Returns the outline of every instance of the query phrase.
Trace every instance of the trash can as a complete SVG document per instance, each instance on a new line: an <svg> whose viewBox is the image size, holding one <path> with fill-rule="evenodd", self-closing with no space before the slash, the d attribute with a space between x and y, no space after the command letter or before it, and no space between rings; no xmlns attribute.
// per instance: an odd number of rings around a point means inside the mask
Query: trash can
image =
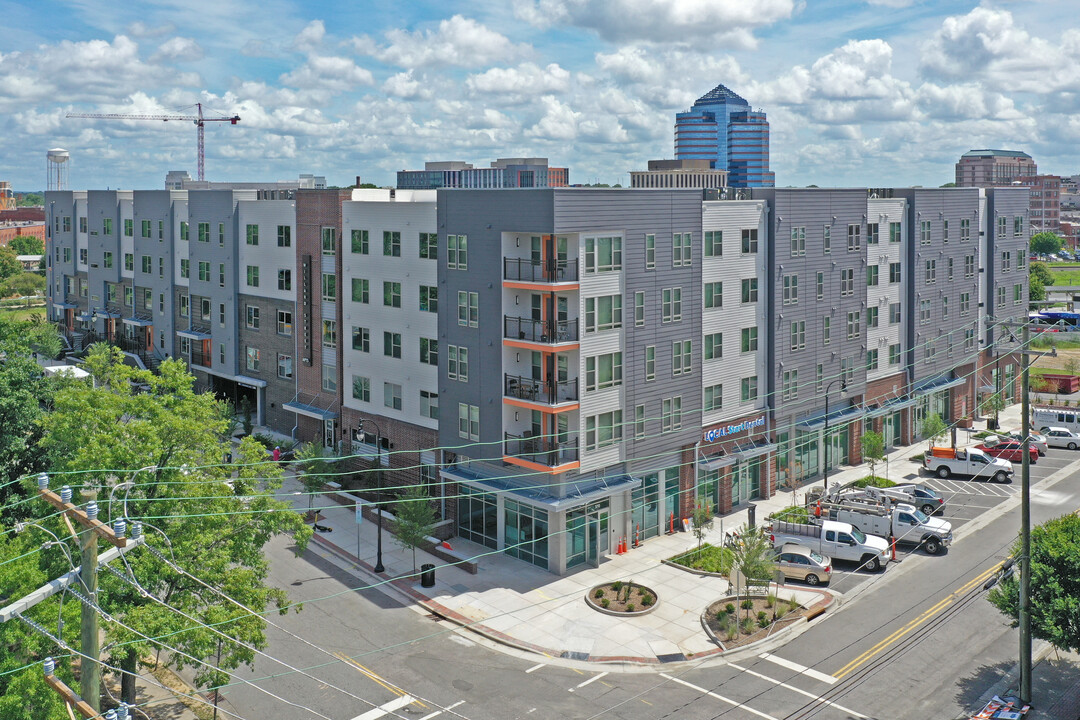
<svg viewBox="0 0 1080 720"><path fill-rule="evenodd" d="M756 525L756 504L752 503L748 503L747 507L748 513L748 519L747 521L749 529L754 529Z"/></svg>
<svg viewBox="0 0 1080 720"><path fill-rule="evenodd" d="M434 587L435 583L435 565L430 563L421 564L421 587L428 588Z"/></svg>

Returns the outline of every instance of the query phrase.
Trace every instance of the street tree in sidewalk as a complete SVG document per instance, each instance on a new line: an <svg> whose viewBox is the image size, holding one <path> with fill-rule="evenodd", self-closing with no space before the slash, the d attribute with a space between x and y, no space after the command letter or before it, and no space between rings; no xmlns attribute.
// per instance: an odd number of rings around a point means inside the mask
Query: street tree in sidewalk
<svg viewBox="0 0 1080 720"><path fill-rule="evenodd" d="M316 494L322 491L326 483L334 481L336 477L332 463L329 459L329 450L319 442L310 442L300 448L296 455L296 462L298 477L303 484L309 500L308 517L314 523L317 519L317 514L313 507L314 498Z"/></svg>
<svg viewBox="0 0 1080 720"><path fill-rule="evenodd" d="M281 484L281 468L266 459L265 449L252 438L244 438L231 465L221 461L231 448L229 408L210 393L194 393L194 380L183 362L172 358L161 364L158 374L125 366L118 348L96 348L86 362L95 384L74 384L56 392L53 412L41 420L46 432L43 442L54 484L97 486L102 519L124 515L148 522L147 543L257 613L288 602L285 591L267 586L269 566L262 549L274 535L290 535L301 553L312 532L289 504L273 497ZM134 701L133 673L138 672L139 659L167 644L202 660L217 658L218 636L205 625L213 623L230 638L223 642L219 667L228 670L253 663L254 653L248 646L265 647L265 622L214 595L143 548L126 554L126 566L150 596L106 572L101 575L103 609L137 632L107 622L102 623L113 661L123 667L125 700ZM196 682L203 686L216 677L208 667L197 664ZM166 651L164 661L179 668L194 662ZM109 503L110 487L128 480L134 486L114 493L115 502ZM145 640L141 635L164 638L161 643ZM196 620L187 619L169 608L179 609Z"/></svg>
<svg viewBox="0 0 1080 720"><path fill-rule="evenodd" d="M704 539L707 534L714 526L714 517L712 509L707 502L705 505L699 504L694 507L691 514L691 529L694 536L698 542L698 552L700 552Z"/></svg>
<svg viewBox="0 0 1080 720"><path fill-rule="evenodd" d="M1054 254L1060 251L1063 245L1063 239L1051 232L1040 232L1032 236L1030 242L1030 247L1031 251L1037 254Z"/></svg>
<svg viewBox="0 0 1080 720"><path fill-rule="evenodd" d="M411 485L400 497L395 507L396 525L396 539L403 549L412 550L413 572L416 573L416 549L427 543L427 538L433 532L437 517L426 488L421 485Z"/></svg>
<svg viewBox="0 0 1080 720"><path fill-rule="evenodd" d="M773 558L773 547L769 536L762 527L750 528L745 524L736 532L736 538L731 545L733 555L732 568L738 570L746 583L747 595L751 584L768 586L776 567Z"/></svg>
<svg viewBox="0 0 1080 720"><path fill-rule="evenodd" d="M1032 633L1033 637L1045 640L1061 650L1080 651L1080 515L1069 514L1035 527L1031 531L1030 584L1030 604ZM1019 573L1015 572L990 591L988 599L1000 612L1010 618L1014 628L1019 625ZM1018 539L1012 547L1012 558L1020 557L1021 545Z"/></svg>
<svg viewBox="0 0 1080 720"><path fill-rule="evenodd" d="M948 427L939 414L935 413L928 413L922 421L919 428L920 433L928 442L928 456L936 443L946 434Z"/></svg>
<svg viewBox="0 0 1080 720"><path fill-rule="evenodd" d="M862 435L861 442L863 459L869 467L871 477L876 478L876 470L877 464L885 459L885 448L884 439L882 434L874 431L868 431Z"/></svg>

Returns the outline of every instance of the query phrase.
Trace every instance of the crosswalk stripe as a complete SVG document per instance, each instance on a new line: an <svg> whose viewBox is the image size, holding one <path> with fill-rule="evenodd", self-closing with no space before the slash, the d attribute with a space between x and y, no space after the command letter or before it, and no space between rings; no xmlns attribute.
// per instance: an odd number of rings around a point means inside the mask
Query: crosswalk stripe
<svg viewBox="0 0 1080 720"><path fill-rule="evenodd" d="M609 674L608 672L603 672L592 677L584 681L573 688L569 688L569 692L573 692L577 689L581 688L590 684L596 681Z"/></svg>
<svg viewBox="0 0 1080 720"><path fill-rule="evenodd" d="M837 682L837 678L809 667L797 663L768 653L761 653L759 657L785 668L830 685Z"/></svg>
<svg viewBox="0 0 1080 720"><path fill-rule="evenodd" d="M741 708L752 714L767 720L779 720L772 716L754 709L739 702L723 696L690 683L686 681L661 672L661 677L685 686L697 692L722 701L727 703L735 707Z"/></svg>
<svg viewBox="0 0 1080 720"><path fill-rule="evenodd" d="M377 720L414 702L414 698L408 695L404 695L353 718L353 720Z"/></svg>
<svg viewBox="0 0 1080 720"><path fill-rule="evenodd" d="M746 668L744 668L734 663L728 663L729 666L735 669L762 679L774 684L802 695L816 700L820 704L828 705L834 707L842 712L860 720L869 720L868 716L863 715L855 711L821 697L812 693Z"/></svg>

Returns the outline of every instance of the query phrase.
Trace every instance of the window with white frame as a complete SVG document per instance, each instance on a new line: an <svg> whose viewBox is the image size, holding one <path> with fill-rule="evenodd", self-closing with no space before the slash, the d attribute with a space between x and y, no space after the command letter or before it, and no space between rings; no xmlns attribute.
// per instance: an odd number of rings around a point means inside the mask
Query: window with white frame
<svg viewBox="0 0 1080 720"><path fill-rule="evenodd" d="M805 226L791 227L790 236L790 253L792 257L804 256L806 252L805 246L806 232Z"/></svg>
<svg viewBox="0 0 1080 720"><path fill-rule="evenodd" d="M458 326L478 327L478 320L479 310L478 293L474 292L458 291Z"/></svg>
<svg viewBox="0 0 1080 720"><path fill-rule="evenodd" d="M352 349L361 352L370 352L370 328L354 326L352 329Z"/></svg>
<svg viewBox="0 0 1080 720"><path fill-rule="evenodd" d="M847 231L847 248L849 252L854 252L861 251L861 224L849 224Z"/></svg>
<svg viewBox="0 0 1080 720"><path fill-rule="evenodd" d="M396 383L384 382L384 406L396 410L402 410L402 386Z"/></svg>
<svg viewBox="0 0 1080 720"><path fill-rule="evenodd" d="M662 403L661 428L662 433L672 432L681 429L682 424L681 401L681 396L677 396L670 398L663 398Z"/></svg>
<svg viewBox="0 0 1080 720"><path fill-rule="evenodd" d="M586 356L585 361L585 382L587 391L593 391L617 386L622 384L622 352L615 352L592 356Z"/></svg>
<svg viewBox="0 0 1080 720"><path fill-rule="evenodd" d="M786 401L798 399L798 370L787 370L783 372L782 381L782 399Z"/></svg>
<svg viewBox="0 0 1080 720"><path fill-rule="evenodd" d="M758 251L758 231L755 227L750 229L743 229L741 232L741 250L742 254L756 254Z"/></svg>
<svg viewBox="0 0 1080 720"><path fill-rule="evenodd" d="M469 359L468 348L464 346L447 345L447 375L448 379L463 382L468 382L469 368Z"/></svg>
<svg viewBox="0 0 1080 720"><path fill-rule="evenodd" d="M681 288L665 288L661 290L662 323L668 323L681 321L682 315L681 308Z"/></svg>
<svg viewBox="0 0 1080 720"><path fill-rule="evenodd" d="M672 342L672 375L676 376L684 374L688 374L692 372L692 340L684 340ZM706 335L706 341L715 337L715 335Z"/></svg>
<svg viewBox="0 0 1080 720"><path fill-rule="evenodd" d="M745 278L741 280L741 303L753 303L758 301L758 282L757 278Z"/></svg>
<svg viewBox="0 0 1080 720"><path fill-rule="evenodd" d="M447 235L447 269L468 270L468 243L466 235Z"/></svg>
<svg viewBox="0 0 1080 720"><path fill-rule="evenodd" d="M714 231L704 231L704 257L718 257L722 256L722 249L723 233L719 230Z"/></svg>
<svg viewBox="0 0 1080 720"><path fill-rule="evenodd" d="M805 321L801 320L791 322L790 329L790 346L792 351L796 351L804 349L806 344Z"/></svg>
<svg viewBox="0 0 1080 720"><path fill-rule="evenodd" d="M459 437L474 441L479 441L480 428L479 411L478 406L463 403L459 403Z"/></svg>
<svg viewBox="0 0 1080 720"><path fill-rule="evenodd" d="M622 270L622 237L586 237L584 242L585 246L585 273L617 272Z"/></svg>
<svg viewBox="0 0 1080 720"><path fill-rule="evenodd" d="M704 287L704 307L707 309L721 308L723 305L723 282L707 282Z"/></svg>
<svg viewBox="0 0 1080 720"><path fill-rule="evenodd" d="M841 269L841 297L850 296L854 296L854 269L852 268Z"/></svg>
<svg viewBox="0 0 1080 720"><path fill-rule="evenodd" d="M425 390L420 390L420 412L421 416L430 419L438 420L439 414L438 393Z"/></svg>
<svg viewBox="0 0 1080 720"><path fill-rule="evenodd" d="M622 414L621 409L586 417L586 449L595 450L618 444L622 441Z"/></svg>
<svg viewBox="0 0 1080 720"><path fill-rule="evenodd" d="M755 401L758 396L758 379L755 375L750 377L745 377L741 379L741 392L740 396L742 402L748 402Z"/></svg>
<svg viewBox="0 0 1080 720"><path fill-rule="evenodd" d="M688 266L692 265L692 234L686 231L686 233L673 233L673 256L672 263L674 267Z"/></svg>
<svg viewBox="0 0 1080 720"><path fill-rule="evenodd" d="M798 274L785 274L782 280L783 289L782 300L783 305L793 305L798 303Z"/></svg>
<svg viewBox="0 0 1080 720"><path fill-rule="evenodd" d="M847 313L847 337L849 340L861 338L861 311L851 311Z"/></svg>
<svg viewBox="0 0 1080 720"><path fill-rule="evenodd" d="M620 328L622 327L622 295L607 295L609 296L589 297L585 298L585 333L592 333Z"/></svg>

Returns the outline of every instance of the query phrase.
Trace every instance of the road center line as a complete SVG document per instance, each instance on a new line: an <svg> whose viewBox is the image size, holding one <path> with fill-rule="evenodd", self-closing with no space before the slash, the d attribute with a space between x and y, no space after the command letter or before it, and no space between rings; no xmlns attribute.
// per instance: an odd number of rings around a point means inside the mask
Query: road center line
<svg viewBox="0 0 1080 720"><path fill-rule="evenodd" d="M767 720L777 720L777 718L762 712L756 710L739 702L710 691L681 679L661 672L661 677L685 686L704 695L720 700L733 706L742 708L752 714Z"/></svg>
<svg viewBox="0 0 1080 720"><path fill-rule="evenodd" d="M837 678L809 667L794 662L768 653L761 653L759 657L788 669L804 675L811 678L831 685L837 682Z"/></svg>
<svg viewBox="0 0 1080 720"><path fill-rule="evenodd" d="M796 687L736 664L728 662L728 665L735 669L759 678L807 697L814 699L820 704L828 705L834 707L844 713L861 720L869 720L868 716L863 715L851 709L825 699L811 692ZM829 676L832 681L836 683L836 679Z"/></svg>
<svg viewBox="0 0 1080 720"><path fill-rule="evenodd" d="M527 674L529 674L544 667L546 667L546 663L540 663L524 671Z"/></svg>
<svg viewBox="0 0 1080 720"><path fill-rule="evenodd" d="M581 688L599 680L609 674L608 672L603 672L592 677L584 681L573 688L569 688L569 692L573 692L577 689Z"/></svg>
<svg viewBox="0 0 1080 720"><path fill-rule="evenodd" d="M376 720L385 716L408 705L413 703L414 699L408 695L404 695L353 718L353 720Z"/></svg>

